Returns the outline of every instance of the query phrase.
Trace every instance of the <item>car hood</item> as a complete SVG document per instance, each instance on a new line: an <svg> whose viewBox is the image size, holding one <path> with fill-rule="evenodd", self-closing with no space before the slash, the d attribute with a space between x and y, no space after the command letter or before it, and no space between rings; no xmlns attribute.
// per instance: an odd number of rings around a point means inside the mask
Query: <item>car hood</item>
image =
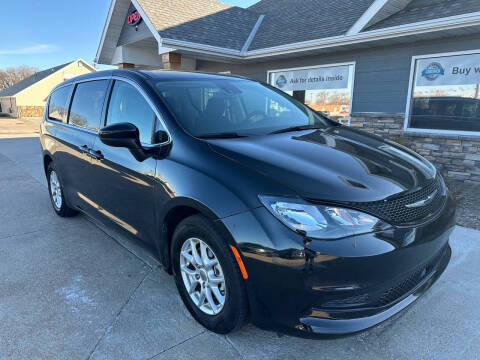
<svg viewBox="0 0 480 360"><path fill-rule="evenodd" d="M387 140L353 129L342 126L333 126L326 129L300 131L242 138L207 140L213 151L277 181L295 191L299 196L311 199L333 201L350 201L361 202L381 200L403 192L416 190L435 176L435 168L427 161L409 149Z"/></svg>

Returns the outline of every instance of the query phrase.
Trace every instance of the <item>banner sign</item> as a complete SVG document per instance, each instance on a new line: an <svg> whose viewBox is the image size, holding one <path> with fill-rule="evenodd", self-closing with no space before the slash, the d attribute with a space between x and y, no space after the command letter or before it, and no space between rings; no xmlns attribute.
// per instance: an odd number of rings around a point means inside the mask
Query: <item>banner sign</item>
<svg viewBox="0 0 480 360"><path fill-rule="evenodd" d="M344 89L348 88L349 68L350 68L349 64L344 66L326 67L288 71L271 73L270 84L284 91L320 90L325 89Z"/></svg>
<svg viewBox="0 0 480 360"><path fill-rule="evenodd" d="M461 85L478 84L480 83L480 54L475 54L471 55L460 55L436 58L424 59L417 60L416 75L416 86L423 86Z"/></svg>

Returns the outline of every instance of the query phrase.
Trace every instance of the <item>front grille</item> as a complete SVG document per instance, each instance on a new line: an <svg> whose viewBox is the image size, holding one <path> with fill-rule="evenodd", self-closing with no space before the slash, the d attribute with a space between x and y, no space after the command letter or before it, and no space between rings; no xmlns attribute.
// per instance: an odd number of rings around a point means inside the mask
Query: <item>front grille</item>
<svg viewBox="0 0 480 360"><path fill-rule="evenodd" d="M384 306L389 304L396 300L405 294L409 292L422 280L426 273L426 268L422 268L411 275L393 287L385 291L382 295L377 301L377 306Z"/></svg>
<svg viewBox="0 0 480 360"><path fill-rule="evenodd" d="M427 185L416 191L405 195L380 201L368 202L349 202L345 204L351 207L369 213L392 224L399 225L411 224L417 222L423 221L434 215L443 207L445 199L444 192L444 188L440 177L430 181ZM426 199L435 193L435 197L425 205L416 207L406 207Z"/></svg>
<svg viewBox="0 0 480 360"><path fill-rule="evenodd" d="M322 303L320 308L326 311L336 310L361 309L367 309L383 307L392 305L411 293L421 283L426 281L432 277L447 254L449 247L447 245L432 258L428 263L417 268L405 276L392 281L387 287L383 287L378 289L374 286L374 288L363 290L367 292L358 293L348 296L344 296L337 294L337 298L322 299Z"/></svg>
<svg viewBox="0 0 480 360"><path fill-rule="evenodd" d="M369 295L367 294L360 294L362 295L358 295L350 297L344 297L336 299L331 300L324 303L323 302L323 307L340 307L356 305L358 306L360 305L367 304L370 300Z"/></svg>
<svg viewBox="0 0 480 360"><path fill-rule="evenodd" d="M435 269L445 254L446 250L445 248L431 260L427 265L422 267L411 274L392 287L384 291L384 293L378 298L376 302L376 306L384 306L390 304L411 291L428 275L432 273Z"/></svg>

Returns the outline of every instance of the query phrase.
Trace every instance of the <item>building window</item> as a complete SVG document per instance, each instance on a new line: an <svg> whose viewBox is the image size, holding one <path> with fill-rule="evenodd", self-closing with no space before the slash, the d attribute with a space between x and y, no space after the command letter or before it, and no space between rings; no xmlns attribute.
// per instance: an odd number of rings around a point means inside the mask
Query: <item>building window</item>
<svg viewBox="0 0 480 360"><path fill-rule="evenodd" d="M412 60L412 77L409 102L407 109L406 126L409 130L456 133L480 133L480 51L475 52L435 55L416 57Z"/></svg>
<svg viewBox="0 0 480 360"><path fill-rule="evenodd" d="M270 71L268 74L268 80L270 84L280 89L306 104L313 109L324 113L331 118L342 123L348 123L350 118L354 78L355 68L355 63L346 63L304 68L288 69Z"/></svg>

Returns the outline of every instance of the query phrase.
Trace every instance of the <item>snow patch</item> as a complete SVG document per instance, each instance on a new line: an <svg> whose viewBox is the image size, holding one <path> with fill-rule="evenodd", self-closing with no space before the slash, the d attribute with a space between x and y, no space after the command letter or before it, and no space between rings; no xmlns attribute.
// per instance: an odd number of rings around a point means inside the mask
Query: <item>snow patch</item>
<svg viewBox="0 0 480 360"><path fill-rule="evenodd" d="M87 291L83 288L84 282L82 275L76 275L73 279L70 285L62 288L56 291L60 295L64 298L66 302L70 307L73 313L77 313L83 310L87 307L94 308L96 307L96 303L92 298L88 296Z"/></svg>

